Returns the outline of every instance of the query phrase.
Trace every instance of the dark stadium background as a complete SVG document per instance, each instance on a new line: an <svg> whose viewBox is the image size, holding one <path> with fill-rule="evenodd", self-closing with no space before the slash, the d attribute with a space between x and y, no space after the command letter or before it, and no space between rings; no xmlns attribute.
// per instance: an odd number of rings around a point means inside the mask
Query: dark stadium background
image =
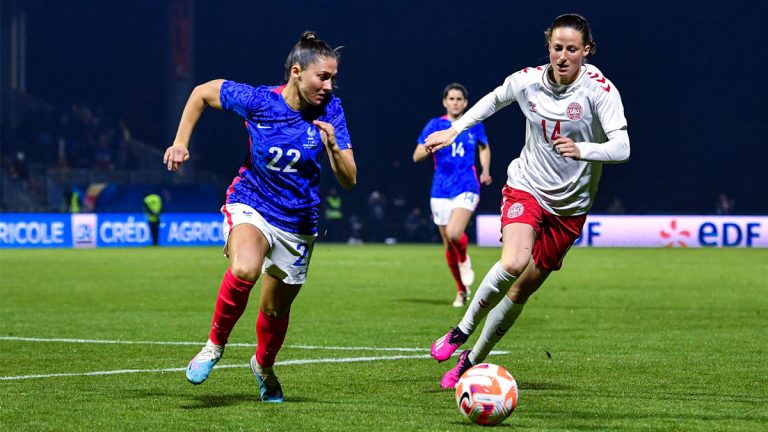
<svg viewBox="0 0 768 432"><path fill-rule="evenodd" d="M614 198L622 200L627 213L713 213L719 192L734 197L738 214L768 213L767 175L763 167L768 157L768 114L765 85L768 63L763 25L768 8L763 2L673 2L656 0L640 2L383 1L283 2L270 1L230 2L194 1L192 66L188 82L174 85L171 80L170 1L6 1L2 4L2 25L7 28L10 16L24 10L27 22L27 93L60 106L81 101L127 121L135 137L161 150L170 144L181 109L178 100L192 85L219 77L255 84L281 84L285 57L303 30L312 29L334 46L343 45L338 94L342 98L359 168L358 189L344 194L346 207L364 212L369 194L377 189L391 200L402 191L410 204L427 209L432 168L429 163L414 165L410 159L416 139L427 119L444 113L439 99L444 85L458 80L469 88L471 103L501 83L507 75L523 67L547 63L543 31L561 12L579 12L592 23L598 49L592 60L621 91L633 148L629 163L605 167L594 213L603 212ZM207 111L199 126L190 151L199 168L217 172L225 184L236 172L245 155L247 140L241 121L232 114ZM524 137L523 118L515 104L485 122L493 152L493 185L482 189L480 212L496 212L507 165L519 153ZM328 169L323 189L332 185Z"/></svg>

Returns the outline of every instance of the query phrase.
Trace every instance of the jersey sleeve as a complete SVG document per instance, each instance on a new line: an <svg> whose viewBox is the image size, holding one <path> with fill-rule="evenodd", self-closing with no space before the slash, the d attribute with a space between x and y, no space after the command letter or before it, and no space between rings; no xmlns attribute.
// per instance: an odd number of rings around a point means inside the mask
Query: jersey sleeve
<svg viewBox="0 0 768 432"><path fill-rule="evenodd" d="M220 98L223 110L234 112L243 117L247 118L252 113L260 111L262 106L261 99L257 88L246 84L242 84L231 81L225 81L222 85L220 91Z"/></svg>
<svg viewBox="0 0 768 432"><path fill-rule="evenodd" d="M618 89L614 86L612 82L608 81L607 85L597 90L597 96L595 99L595 108L602 127L606 134L614 131L627 129L627 122L624 113L624 107Z"/></svg>
<svg viewBox="0 0 768 432"><path fill-rule="evenodd" d="M613 163L625 162L630 157L630 143L627 131L627 123L624 113L624 109L619 92L611 82L608 81L595 90L596 94L594 101L595 109L600 125L607 137L607 141L600 143L585 142L576 144L580 151L582 160L594 162Z"/></svg>
<svg viewBox="0 0 768 432"><path fill-rule="evenodd" d="M459 133L479 123L516 100L516 90L518 86L515 78L517 74L513 74L506 78L504 83L483 97L458 120L452 123L453 128Z"/></svg>
<svg viewBox="0 0 768 432"><path fill-rule="evenodd" d="M328 121L334 128L335 137L340 150L344 150L351 149L352 147L350 136L348 130L344 113L340 101L335 100L335 103L329 105L328 116L329 120Z"/></svg>
<svg viewBox="0 0 768 432"><path fill-rule="evenodd" d="M484 126L482 123L479 123L472 128L473 132L475 135L477 140L480 144L485 146L488 145L488 140Z"/></svg>
<svg viewBox="0 0 768 432"><path fill-rule="evenodd" d="M432 119L426 124L421 133L418 139L417 144L424 144L427 138L431 133L435 131L435 123L434 119Z"/></svg>

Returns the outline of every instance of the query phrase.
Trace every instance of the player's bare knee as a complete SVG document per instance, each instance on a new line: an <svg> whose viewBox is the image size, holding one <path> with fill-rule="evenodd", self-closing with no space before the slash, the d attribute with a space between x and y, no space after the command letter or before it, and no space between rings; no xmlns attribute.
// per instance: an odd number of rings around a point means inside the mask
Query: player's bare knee
<svg viewBox="0 0 768 432"><path fill-rule="evenodd" d="M231 265L231 271L233 275L240 279L251 282L255 282L259 278L260 274L260 267L252 265L233 262Z"/></svg>
<svg viewBox="0 0 768 432"><path fill-rule="evenodd" d="M520 290L515 290L514 288L507 291L507 296L513 303L518 304L525 304L532 293L527 293Z"/></svg>
<svg viewBox="0 0 768 432"><path fill-rule="evenodd" d="M530 256L516 256L518 257L505 258L501 258L500 263L502 269L511 275L515 276L519 276L523 272L527 265L529 260L530 260Z"/></svg>
<svg viewBox="0 0 768 432"><path fill-rule="evenodd" d="M261 313L271 318L279 318L285 316L290 310L290 308L281 308L275 305L266 305L262 304L260 307L260 313Z"/></svg>
<svg viewBox="0 0 768 432"><path fill-rule="evenodd" d="M458 243L460 242L462 238L464 233L462 231L456 230L447 229L446 231L446 235L447 239L450 243Z"/></svg>

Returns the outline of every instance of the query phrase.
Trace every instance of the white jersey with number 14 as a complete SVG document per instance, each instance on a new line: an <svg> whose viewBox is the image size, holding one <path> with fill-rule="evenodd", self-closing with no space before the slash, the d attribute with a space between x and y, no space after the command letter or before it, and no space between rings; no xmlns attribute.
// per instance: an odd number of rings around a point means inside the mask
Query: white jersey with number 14
<svg viewBox="0 0 768 432"><path fill-rule="evenodd" d="M546 211L563 216L579 215L588 212L594 200L602 169L602 163L616 163L628 160L630 150L624 111L618 89L592 64L583 66L579 76L572 84L565 86L555 84L547 76L548 65L532 68L526 68L507 77L503 84L477 102L462 118L453 123L454 129L461 131L486 118L504 106L517 101L527 120L525 145L519 157L509 164L507 185L531 193ZM574 141L582 154L578 161L558 154L552 143L559 134Z"/></svg>

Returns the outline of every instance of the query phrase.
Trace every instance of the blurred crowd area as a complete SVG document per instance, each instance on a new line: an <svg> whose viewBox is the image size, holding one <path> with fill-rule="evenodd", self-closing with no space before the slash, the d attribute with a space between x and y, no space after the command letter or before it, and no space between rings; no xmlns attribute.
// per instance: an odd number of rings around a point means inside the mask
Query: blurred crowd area
<svg viewBox="0 0 768 432"><path fill-rule="evenodd" d="M137 169L139 164L131 144L131 134L125 123L104 113L102 109L76 103L64 108L56 107L48 103L29 97L23 97L21 111L9 117L4 131L2 153L4 172L11 178L28 178L28 164L39 164L48 168L109 170L120 169Z"/></svg>
<svg viewBox="0 0 768 432"><path fill-rule="evenodd" d="M355 199L348 203L342 198L341 217L337 220L333 220L330 202L337 193L334 187L323 194L319 235L322 240L333 242L342 242L351 244L374 243L383 243L392 244L404 242L408 243L441 242L439 231L432 221L431 213L428 209L428 202L414 202L408 199L405 193L399 192L390 198L378 190L371 191L365 200ZM473 230L469 225L468 234Z"/></svg>
<svg viewBox="0 0 768 432"><path fill-rule="evenodd" d="M141 201L134 203L119 203L121 197L139 195L146 192L163 192L170 197L186 193L175 194L176 190L207 189L216 182L214 175L196 170L193 163L182 174L170 177L163 167L161 150L133 138L127 122L99 108L82 103L72 103L67 106L58 106L22 93L13 93L3 112L0 128L0 177L1 183L0 212L96 212L141 211ZM185 205L183 211L188 211L195 204ZM202 198L201 203L211 201ZM187 192L193 196L197 192Z"/></svg>

